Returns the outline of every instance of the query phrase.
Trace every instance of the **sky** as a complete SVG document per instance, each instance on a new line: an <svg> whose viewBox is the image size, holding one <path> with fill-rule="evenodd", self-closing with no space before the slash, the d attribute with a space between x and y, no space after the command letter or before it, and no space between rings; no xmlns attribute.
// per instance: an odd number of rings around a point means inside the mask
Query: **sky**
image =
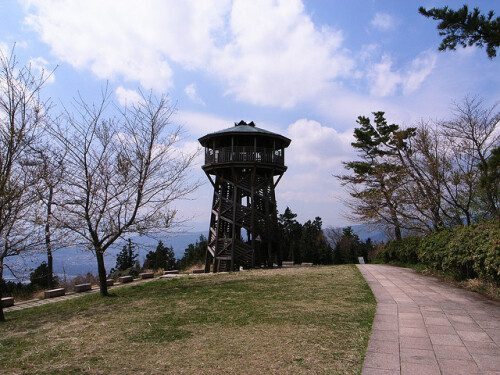
<svg viewBox="0 0 500 375"><path fill-rule="evenodd" d="M484 50L473 47L452 52L438 52L439 38L436 28L437 23L418 14L417 7L445 6L443 1L339 1L195 0L191 1L163 0L104 0L68 1L30 0L22 1L0 0L0 49L9 50L15 44L15 52L21 62L30 63L34 69L49 71L56 68L45 88L44 95L51 98L56 112L79 93L88 101L98 100L101 89L108 83L117 103L124 106L137 100L139 90L151 90L157 94L168 93L177 110L174 121L185 129L181 148L190 153L199 148L197 139L207 133L226 128L241 120L254 121L259 127L285 135L293 141L284 156L288 169L276 189L279 212L288 206L297 214L300 221L322 217L324 226L343 226L351 223L346 216L348 212L343 202L349 196L334 176L343 173L343 162L357 157L350 145L357 117L384 110L389 121L408 126L423 120L447 119L453 102L458 102L468 95L479 95L490 106L500 99L500 78L499 59L489 60ZM176 203L179 217L190 222L184 230L208 230L212 189L201 169L201 154L192 170L193 177L207 181L190 199ZM491 9L500 14L500 2L477 1L466 3L485 11ZM447 2L451 7L458 8L463 2Z"/></svg>

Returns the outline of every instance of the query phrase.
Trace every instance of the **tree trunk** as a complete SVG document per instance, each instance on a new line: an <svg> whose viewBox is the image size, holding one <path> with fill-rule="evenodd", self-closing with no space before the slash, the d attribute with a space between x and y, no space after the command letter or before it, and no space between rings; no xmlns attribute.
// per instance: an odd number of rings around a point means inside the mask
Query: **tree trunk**
<svg viewBox="0 0 500 375"><path fill-rule="evenodd" d="M395 236L396 240L400 240L402 239L401 230L400 226L399 225L395 225L394 229L395 233Z"/></svg>
<svg viewBox="0 0 500 375"><path fill-rule="evenodd" d="M3 305L1 301L1 300L3 296L3 289L2 285L3 277L3 259L1 259L0 262L0 322L4 322L5 320L5 318L3 310Z"/></svg>
<svg viewBox="0 0 500 375"><path fill-rule="evenodd" d="M100 292L102 296L108 296L107 279L107 278L104 261L104 255L102 251L100 250L96 250L96 255L98 266L98 272L100 287Z"/></svg>
<svg viewBox="0 0 500 375"><path fill-rule="evenodd" d="M45 230L45 241L47 256L47 263L48 269L47 280L49 287L54 287L53 266L53 260L51 242L51 238L50 225L52 213L51 214L53 195L53 188L51 185L48 192L47 209L46 215Z"/></svg>

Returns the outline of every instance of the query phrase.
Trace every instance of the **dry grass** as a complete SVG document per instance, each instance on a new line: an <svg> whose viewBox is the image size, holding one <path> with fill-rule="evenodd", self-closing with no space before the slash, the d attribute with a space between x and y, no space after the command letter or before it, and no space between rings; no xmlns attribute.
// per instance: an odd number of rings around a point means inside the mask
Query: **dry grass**
<svg viewBox="0 0 500 375"><path fill-rule="evenodd" d="M8 322L0 325L0 374L121 374L125 373L148 374L346 374L360 372L375 310L375 300L355 266L326 267L242 272L241 273L162 280L116 289L114 296L107 298L91 295L68 301L7 314Z"/></svg>

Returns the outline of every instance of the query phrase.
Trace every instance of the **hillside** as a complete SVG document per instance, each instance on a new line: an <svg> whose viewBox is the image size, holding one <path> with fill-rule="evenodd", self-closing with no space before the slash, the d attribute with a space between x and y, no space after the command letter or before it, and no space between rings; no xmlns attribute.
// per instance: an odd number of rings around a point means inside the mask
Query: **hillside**
<svg viewBox="0 0 500 375"><path fill-rule="evenodd" d="M115 290L112 297L102 298L95 294L67 301L7 314L8 321L0 326L0 374L82 373L91 374L158 373L210 374L233 373L313 374L330 373L355 374L361 370L375 309L375 299L356 267L342 266L249 271L239 273L180 278L173 280L160 280Z"/></svg>

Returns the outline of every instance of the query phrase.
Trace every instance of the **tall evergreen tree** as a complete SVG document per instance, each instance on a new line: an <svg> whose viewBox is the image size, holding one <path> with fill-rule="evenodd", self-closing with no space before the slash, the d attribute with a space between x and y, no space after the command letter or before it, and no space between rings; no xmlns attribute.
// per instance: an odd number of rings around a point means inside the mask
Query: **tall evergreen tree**
<svg viewBox="0 0 500 375"><path fill-rule="evenodd" d="M175 268L176 262L175 255L172 247L165 247L162 241L159 241L155 251L151 251L147 253L143 268L156 270L158 269L171 270Z"/></svg>
<svg viewBox="0 0 500 375"><path fill-rule="evenodd" d="M358 257L362 257L367 261L370 253L373 249L373 245L370 238L363 242L362 242L357 234L355 234L351 227L345 227L342 232L342 236L336 245L334 252L334 264L358 263Z"/></svg>
<svg viewBox="0 0 500 375"><path fill-rule="evenodd" d="M198 264L204 263L206 254L207 246L207 240L204 235L200 235L199 239L193 244L189 244L185 250L183 256L179 261L179 269L185 269L193 265Z"/></svg>
<svg viewBox="0 0 500 375"><path fill-rule="evenodd" d="M311 262L315 264L333 264L333 250L326 239L322 229L322 221L320 217L316 217L313 221L310 220L303 224L302 235L300 243L303 250L303 262Z"/></svg>
<svg viewBox="0 0 500 375"><path fill-rule="evenodd" d="M129 274L138 274L139 265L137 260L138 256L135 245L132 243L131 239L128 239L127 244L123 246L121 251L117 254L116 263L115 269L111 269L110 273L114 273L116 271L129 271Z"/></svg>
<svg viewBox="0 0 500 375"><path fill-rule="evenodd" d="M300 263L302 258L301 249L299 244L302 233L302 225L296 221L297 214L293 213L291 209L287 207L284 212L278 216L278 220L280 243L281 250L283 255L283 259Z"/></svg>

